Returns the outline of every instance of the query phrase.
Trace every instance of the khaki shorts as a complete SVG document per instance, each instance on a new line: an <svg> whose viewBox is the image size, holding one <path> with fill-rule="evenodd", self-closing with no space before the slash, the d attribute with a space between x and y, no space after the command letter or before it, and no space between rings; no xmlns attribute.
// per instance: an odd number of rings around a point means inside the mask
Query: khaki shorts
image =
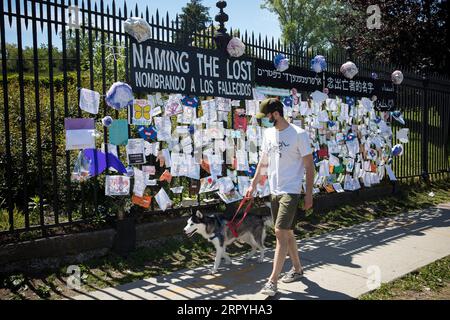
<svg viewBox="0 0 450 320"><path fill-rule="evenodd" d="M271 195L271 208L272 216L274 223L276 229L285 230L294 230L296 225L298 207L301 195L299 194L284 194L279 196Z"/></svg>

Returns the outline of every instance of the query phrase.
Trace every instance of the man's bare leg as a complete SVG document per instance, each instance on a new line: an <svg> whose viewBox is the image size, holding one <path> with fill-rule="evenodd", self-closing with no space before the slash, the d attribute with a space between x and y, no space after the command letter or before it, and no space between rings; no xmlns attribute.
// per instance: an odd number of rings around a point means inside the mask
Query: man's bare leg
<svg viewBox="0 0 450 320"><path fill-rule="evenodd" d="M289 237L289 230L284 230L276 229L275 231L277 242L274 259L273 270L271 275L269 279L272 283L277 283L280 274L283 268L284 264L286 258L288 253Z"/></svg>
<svg viewBox="0 0 450 320"><path fill-rule="evenodd" d="M291 261L296 272L300 272L302 270L302 266L300 260L298 249L298 246L295 237L294 233L292 230L289 233L288 246L288 252L291 259Z"/></svg>

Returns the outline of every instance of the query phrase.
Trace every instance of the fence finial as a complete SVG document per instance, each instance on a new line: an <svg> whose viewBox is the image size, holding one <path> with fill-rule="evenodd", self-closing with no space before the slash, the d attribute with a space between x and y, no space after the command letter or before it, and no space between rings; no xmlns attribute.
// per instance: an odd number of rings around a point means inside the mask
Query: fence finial
<svg viewBox="0 0 450 320"><path fill-rule="evenodd" d="M214 37L218 49L225 49L227 45L231 38L229 34L228 35L227 30L225 27L225 22L227 22L229 18L227 14L223 10L227 5L226 1L219 1L215 4L220 10L219 14L215 16L215 21L220 23L219 24L219 28L215 34Z"/></svg>
<svg viewBox="0 0 450 320"><path fill-rule="evenodd" d="M350 37L346 39L346 42L347 44L344 49L346 50L347 58L348 61L353 61L353 53L354 51L353 38L350 38Z"/></svg>

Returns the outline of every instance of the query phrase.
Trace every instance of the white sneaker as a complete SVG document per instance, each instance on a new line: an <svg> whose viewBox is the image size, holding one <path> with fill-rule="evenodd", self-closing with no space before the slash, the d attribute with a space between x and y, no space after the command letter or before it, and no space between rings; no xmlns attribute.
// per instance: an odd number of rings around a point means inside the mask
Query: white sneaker
<svg viewBox="0 0 450 320"><path fill-rule="evenodd" d="M275 296L278 291L277 288L277 284L274 283L270 281L268 281L264 286L261 291L260 293L271 297Z"/></svg>
<svg viewBox="0 0 450 320"><path fill-rule="evenodd" d="M300 272L296 272L295 269L292 269L282 277L281 281L284 283L291 283L300 280L302 277L303 279L303 270L302 268Z"/></svg>

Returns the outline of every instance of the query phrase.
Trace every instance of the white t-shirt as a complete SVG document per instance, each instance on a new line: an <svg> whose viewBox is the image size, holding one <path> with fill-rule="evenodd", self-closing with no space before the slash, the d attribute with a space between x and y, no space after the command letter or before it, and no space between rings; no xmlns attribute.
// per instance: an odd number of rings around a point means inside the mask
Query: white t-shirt
<svg viewBox="0 0 450 320"><path fill-rule="evenodd" d="M272 195L290 194L300 194L305 172L303 157L312 154L311 142L306 131L297 126L290 124L289 127L282 131L278 130L274 127L265 130L261 150L262 154L268 155L268 172L267 172L270 189Z"/></svg>

